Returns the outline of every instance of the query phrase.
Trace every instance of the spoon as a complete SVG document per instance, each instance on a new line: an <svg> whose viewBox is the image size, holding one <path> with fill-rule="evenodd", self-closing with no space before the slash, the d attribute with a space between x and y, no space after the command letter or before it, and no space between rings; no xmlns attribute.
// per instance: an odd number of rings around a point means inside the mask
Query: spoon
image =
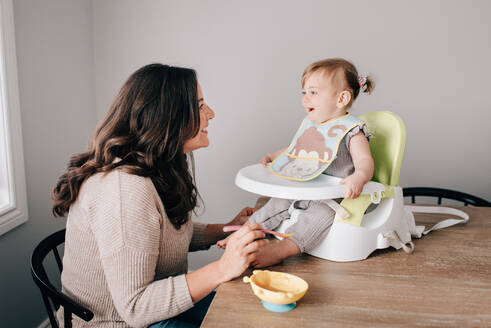
<svg viewBox="0 0 491 328"><path fill-rule="evenodd" d="M288 233L290 234L282 233L278 232L264 229L260 229L265 233L266 233L270 234L284 238L288 238L293 236L295 234L293 233ZM242 226L240 225L230 225L232 226L227 226L223 227L223 231L226 232L239 230Z"/></svg>

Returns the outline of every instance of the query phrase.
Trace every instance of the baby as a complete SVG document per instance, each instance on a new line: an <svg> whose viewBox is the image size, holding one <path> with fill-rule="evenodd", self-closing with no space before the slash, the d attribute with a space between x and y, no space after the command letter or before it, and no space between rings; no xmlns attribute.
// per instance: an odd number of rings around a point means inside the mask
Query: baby
<svg viewBox="0 0 491 328"><path fill-rule="evenodd" d="M344 178L340 183L346 185L346 198L357 198L361 192L365 183L372 179L374 166L368 142L370 136L363 122L347 112L360 92L370 93L375 85L370 77L361 77L353 64L344 59L334 58L314 62L305 69L302 76L302 103L307 115L289 146L265 155L260 162L264 165L272 162L270 168L273 173L287 179L302 181L307 181L315 178L322 173ZM286 258L314 248L328 233L333 222L337 203L333 205L333 201L292 200L272 198L249 218L249 222L259 222L264 229L274 230L285 220L289 219L292 208L301 210L296 223L287 228L286 233L294 233L292 237L268 245L261 250L252 266L257 268L277 264ZM226 246L226 239L218 243L219 248Z"/></svg>

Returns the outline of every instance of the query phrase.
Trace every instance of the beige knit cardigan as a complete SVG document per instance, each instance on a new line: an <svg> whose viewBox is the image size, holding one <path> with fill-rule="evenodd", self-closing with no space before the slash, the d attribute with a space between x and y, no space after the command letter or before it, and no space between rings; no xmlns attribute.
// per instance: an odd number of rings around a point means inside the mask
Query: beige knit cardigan
<svg viewBox="0 0 491 328"><path fill-rule="evenodd" d="M81 187L77 200L71 205L67 219L65 249L63 260L62 291L90 309L94 314L94 318L87 323L73 315L73 327L145 327L152 323L172 317L187 310L193 306L185 277L187 270L187 255L188 251L208 248L203 239L205 224L194 223L190 220L177 231L170 222L160 198L151 180L116 169L106 174L100 173L91 176ZM58 320L63 324L63 312L58 310Z"/></svg>

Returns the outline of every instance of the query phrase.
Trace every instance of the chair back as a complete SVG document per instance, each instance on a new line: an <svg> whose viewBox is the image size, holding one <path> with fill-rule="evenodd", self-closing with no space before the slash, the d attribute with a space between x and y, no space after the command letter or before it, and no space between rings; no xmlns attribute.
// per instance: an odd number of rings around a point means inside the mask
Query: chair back
<svg viewBox="0 0 491 328"><path fill-rule="evenodd" d="M50 282L45 270L43 263L48 254L52 252L55 258L60 274L63 268L61 259L57 247L65 242L65 228L50 235L40 242L35 248L31 257L31 273L34 281L40 289L43 301L45 305L52 328L58 328L59 326L55 318L54 313L60 306L64 308L64 319L65 327L71 327L72 313L86 321L90 321L93 317L93 313L89 310L56 289Z"/></svg>
<svg viewBox="0 0 491 328"><path fill-rule="evenodd" d="M374 160L374 175L372 180L387 185L394 186L398 186L402 160L404 155L406 136L406 129L403 121L399 116L389 111L375 111L362 114L358 117L367 124L368 129L373 136L369 143L372 156Z"/></svg>
<svg viewBox="0 0 491 328"><path fill-rule="evenodd" d="M442 199L449 199L460 202L464 203L464 206L473 205L471 206L486 207L491 207L491 202L477 196L455 190L441 188L431 187L404 187L403 190L403 197L411 197L411 201L414 205L416 202L416 196L432 197L436 197L438 200L438 205L442 205Z"/></svg>

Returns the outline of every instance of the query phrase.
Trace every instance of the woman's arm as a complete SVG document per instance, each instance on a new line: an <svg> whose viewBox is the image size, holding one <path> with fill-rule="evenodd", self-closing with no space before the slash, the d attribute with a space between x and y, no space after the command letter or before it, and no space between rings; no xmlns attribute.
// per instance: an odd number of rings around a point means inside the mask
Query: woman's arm
<svg viewBox="0 0 491 328"><path fill-rule="evenodd" d="M256 208L246 207L239 212L233 220L228 223L224 224L207 224L199 223L195 222L193 228L193 235L189 250L192 251L207 249L212 245L216 244L216 242L225 238L231 233L229 232L224 232L223 227L227 225L242 225L248 220L249 216L253 214L257 210Z"/></svg>
<svg viewBox="0 0 491 328"><path fill-rule="evenodd" d="M258 223L246 224L240 229L230 236L226 250L220 259L186 275L186 279L191 297L194 303L200 300L216 288L219 284L232 279L243 273L256 258L258 250L263 247L268 243L267 239L255 240L266 237Z"/></svg>

